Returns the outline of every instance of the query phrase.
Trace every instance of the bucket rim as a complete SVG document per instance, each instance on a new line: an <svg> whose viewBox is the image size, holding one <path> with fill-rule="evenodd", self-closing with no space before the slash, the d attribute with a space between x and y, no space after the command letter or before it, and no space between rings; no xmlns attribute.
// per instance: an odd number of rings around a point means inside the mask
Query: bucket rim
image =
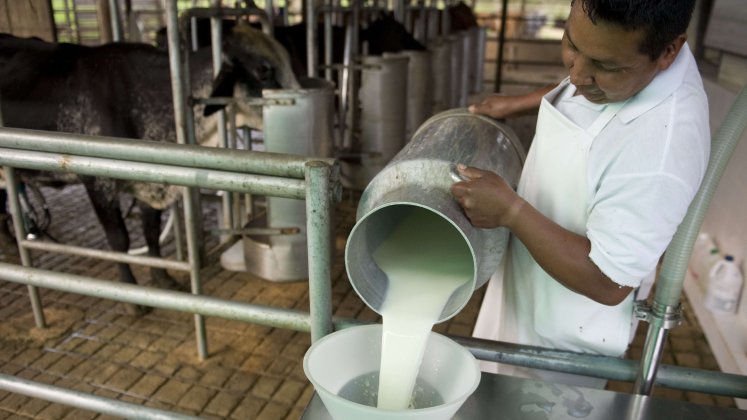
<svg viewBox="0 0 747 420"><path fill-rule="evenodd" d="M465 356L473 362L476 379L470 387L456 398L449 402L435 406L413 409L399 410L383 409L354 402L343 398L328 390L312 377L310 373L311 368L308 365L312 356L313 350L318 348L328 341L334 339L334 336L346 333L350 333L350 330L379 330L383 332L383 325L378 323L373 324L366 324L346 327L328 334L312 343L305 353L303 360L303 369L307 378L312 384L316 393L323 394L339 399L343 405L355 407L367 413L386 413L406 415L423 415L442 410L455 405L461 406L469 396L473 394L481 382L481 369L478 361L474 356L467 348L453 340L441 334L434 331L430 331L428 340L434 339L438 341L456 345Z"/></svg>
<svg viewBox="0 0 747 420"><path fill-rule="evenodd" d="M431 212L437 215L442 219L448 222L460 235L468 247L472 260L472 274L471 278L457 289L467 286L474 292L477 284L478 269L477 252L469 239L459 226L442 212L420 203L404 201L392 201L380 205L373 208L360 217L351 230L345 245L345 257L344 255L345 268L348 280L356 293L370 309L380 315L382 314L378 308L374 308L362 294L353 279L348 263L349 248L352 242L350 239L361 225L362 222L374 213L387 207L398 205L404 205L418 207ZM437 323L440 323L450 319L458 314L469 303L469 298L463 301L454 311L443 318L439 316Z"/></svg>

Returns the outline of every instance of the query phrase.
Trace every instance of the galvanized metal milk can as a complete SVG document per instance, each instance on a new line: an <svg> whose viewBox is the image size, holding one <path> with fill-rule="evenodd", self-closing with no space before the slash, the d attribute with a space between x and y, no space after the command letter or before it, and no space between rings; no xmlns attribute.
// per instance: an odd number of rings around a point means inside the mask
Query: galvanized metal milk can
<svg viewBox="0 0 747 420"><path fill-rule="evenodd" d="M504 228L482 229L473 227L450 192L451 185L459 179L455 166L459 163L499 173L512 187L517 185L525 157L524 148L514 132L507 126L487 117L472 114L464 109L455 109L437 114L425 122L413 136L411 140L369 184L361 197L357 211L357 222L350 234L346 247L345 261L349 280L358 294L371 309L379 312L386 295L389 280L371 256L388 236L415 207L433 212L442 218L446 228L455 227L469 247L474 265L473 278L454 292L439 318L440 322L452 317L464 307L475 289L485 284L498 266L507 246L508 230Z"/></svg>

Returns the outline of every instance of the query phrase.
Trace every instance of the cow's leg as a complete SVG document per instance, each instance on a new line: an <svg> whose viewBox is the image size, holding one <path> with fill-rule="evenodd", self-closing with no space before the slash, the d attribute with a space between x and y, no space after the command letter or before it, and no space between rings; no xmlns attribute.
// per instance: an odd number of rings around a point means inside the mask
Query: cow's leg
<svg viewBox="0 0 747 420"><path fill-rule="evenodd" d="M146 242L149 256L154 257L161 257L161 252L159 240L161 229L161 221L162 211L139 202L139 206L141 213L144 237ZM156 287L174 290L185 290L183 286L176 282L168 273L165 269L155 267L151 269L151 279Z"/></svg>
<svg viewBox="0 0 747 420"><path fill-rule="evenodd" d="M16 240L11 236L9 224L10 225L11 218L6 208L7 198L7 193L5 189L0 189L0 248L10 250L16 248Z"/></svg>
<svg viewBox="0 0 747 420"><path fill-rule="evenodd" d="M106 179L98 179L86 177L83 181L95 212L103 228L110 247L113 251L124 252L129 251L130 241L124 220L121 213L115 180ZM129 266L123 263L117 263L121 283L136 284L136 280ZM135 315L140 315L148 312L147 308L139 305L131 304L123 304L128 313Z"/></svg>

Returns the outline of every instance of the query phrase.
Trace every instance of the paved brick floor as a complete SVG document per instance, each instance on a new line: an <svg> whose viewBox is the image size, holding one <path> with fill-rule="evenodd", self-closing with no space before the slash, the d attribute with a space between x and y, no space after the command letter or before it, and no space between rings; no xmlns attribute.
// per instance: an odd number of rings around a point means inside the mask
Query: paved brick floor
<svg viewBox="0 0 747 420"><path fill-rule="evenodd" d="M301 362L310 341L309 334L213 318L206 319L209 356L204 362L197 359L193 318L190 314L157 309L141 317L129 316L119 303L49 290L41 291L49 327L43 330L35 329L25 286L0 281L0 372L11 375L144 405L215 419L299 419L314 390L303 374ZM306 282L272 283L247 274L227 271L215 263L205 270L204 294L238 301L304 310L308 310L308 288ZM64 190L44 189L53 213L52 236L63 242L102 248L106 247L103 232L95 221L81 187L69 187ZM335 315L377 322L378 317L362 303L347 281L342 261L345 238L354 221L355 197L349 194L336 210L336 259L333 271L333 302ZM710 369L719 369L696 320L686 304L686 323L670 334L665 363ZM49 419L105 419L110 417L0 390L0 419L30 418ZM35 264L43 268L115 280L118 272L112 263L55 254L34 253ZM477 314L484 288L475 293L467 306L453 319L435 327L435 331L469 336ZM712 405L734 406L733 399L657 388L654 395ZM206 205L205 211L206 226L215 225L216 206ZM639 357L644 331L642 327L629 355L634 358ZM0 252L0 262L18 261L14 254L4 250ZM628 392L631 384L612 382L609 389ZM139 279L147 279L147 271L141 268L134 271ZM186 286L189 279L183 274L175 273L177 280ZM207 247L217 244L216 237L206 236ZM173 253L173 243L165 246L165 254ZM136 227L134 218L127 223Z"/></svg>

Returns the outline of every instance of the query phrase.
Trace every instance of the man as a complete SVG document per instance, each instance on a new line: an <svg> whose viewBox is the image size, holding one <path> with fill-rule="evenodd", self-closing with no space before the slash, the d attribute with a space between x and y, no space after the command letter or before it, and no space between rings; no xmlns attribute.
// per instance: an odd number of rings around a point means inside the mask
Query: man
<svg viewBox="0 0 747 420"><path fill-rule="evenodd" d="M686 32L695 0L572 0L571 9L562 41L562 56L570 76L558 85L517 97L491 97L470 110L502 119L539 109L537 128L516 193L496 174L474 168L459 168L465 181L454 184L451 191L475 226L487 228L505 226L512 233L504 264L489 285L475 332L475 336L546 347L621 357L630 341L634 291L653 274L660 258L672 238L700 184L707 165L710 145L707 101L694 59L686 43ZM527 370L527 375L574 384L602 387L605 381Z"/></svg>

